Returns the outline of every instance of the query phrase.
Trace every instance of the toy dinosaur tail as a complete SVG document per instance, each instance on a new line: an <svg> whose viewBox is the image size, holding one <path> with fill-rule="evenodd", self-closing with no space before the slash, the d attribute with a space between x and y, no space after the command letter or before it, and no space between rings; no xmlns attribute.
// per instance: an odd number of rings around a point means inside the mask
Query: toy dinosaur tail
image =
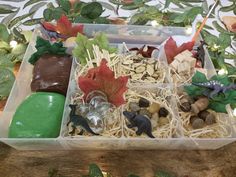
<svg viewBox="0 0 236 177"><path fill-rule="evenodd" d="M100 135L96 133L89 127L89 126L87 122L85 122L87 123L83 125L83 128L88 132L94 135Z"/></svg>
<svg viewBox="0 0 236 177"><path fill-rule="evenodd" d="M155 138L152 134L151 132L147 132L147 135L151 138Z"/></svg>

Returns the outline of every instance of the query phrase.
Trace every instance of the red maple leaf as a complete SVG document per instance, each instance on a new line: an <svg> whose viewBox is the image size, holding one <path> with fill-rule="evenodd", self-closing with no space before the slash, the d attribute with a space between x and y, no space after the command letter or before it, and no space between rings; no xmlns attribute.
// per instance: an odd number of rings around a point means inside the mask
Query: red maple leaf
<svg viewBox="0 0 236 177"><path fill-rule="evenodd" d="M102 59L100 66L95 68L89 69L88 73L84 76L80 76L78 79L78 83L79 87L83 92L84 94L84 98L86 98L89 93L93 91L98 90L106 94L108 101L116 106L119 106L125 103L125 101L123 97L123 93L128 89L126 85L128 81L128 76L121 76L117 78L114 77L114 72L108 68L110 67L107 66L107 61L104 59Z"/></svg>
<svg viewBox="0 0 236 177"><path fill-rule="evenodd" d="M167 41L165 45L164 44L164 48L167 59L168 64L169 64L173 61L175 56L184 51L187 50L191 51L192 50L194 45L194 41L189 41L191 42L184 43L179 47L177 47L177 45L175 41L174 41L172 37L170 37Z"/></svg>
<svg viewBox="0 0 236 177"><path fill-rule="evenodd" d="M77 33L79 33L83 34L83 27L85 26L81 25L78 25L72 26L72 23L68 20L67 16L63 15L62 15L60 19L58 20L56 25L54 25L48 22L43 22L43 24L42 24L46 30L53 31L58 33L67 38L72 37L76 37L77 35Z"/></svg>

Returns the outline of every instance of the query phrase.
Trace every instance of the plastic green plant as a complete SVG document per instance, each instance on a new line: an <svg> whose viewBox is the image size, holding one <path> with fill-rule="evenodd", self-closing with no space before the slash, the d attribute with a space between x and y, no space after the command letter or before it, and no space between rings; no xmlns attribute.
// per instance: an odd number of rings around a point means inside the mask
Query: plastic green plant
<svg viewBox="0 0 236 177"><path fill-rule="evenodd" d="M236 102L236 90L234 89L230 89L226 91L225 94L221 93L220 93L216 95L212 98L209 98L209 108L217 112L227 113L226 109L226 105L229 104L232 106L230 107L234 107ZM230 80L226 75L216 75L211 78L208 80L204 74L200 72L197 71L193 77L192 80L193 83L205 83L209 81L219 81L224 86L228 86L232 84L233 84ZM189 85L184 87L185 91L189 94L188 95L194 98L199 97L197 96L202 96L205 94L203 94L207 89L207 88L199 86L193 85Z"/></svg>

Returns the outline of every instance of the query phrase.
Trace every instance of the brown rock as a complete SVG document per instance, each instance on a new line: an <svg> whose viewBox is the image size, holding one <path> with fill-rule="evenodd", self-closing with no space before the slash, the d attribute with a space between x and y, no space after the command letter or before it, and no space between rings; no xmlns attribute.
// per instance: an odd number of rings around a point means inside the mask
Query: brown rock
<svg viewBox="0 0 236 177"><path fill-rule="evenodd" d="M192 125L193 129L199 129L204 127L204 121L202 119L198 118L193 120Z"/></svg>
<svg viewBox="0 0 236 177"><path fill-rule="evenodd" d="M214 114L211 113L207 115L209 116L206 117L205 123L208 125L211 125L215 123L216 123L216 119L214 115Z"/></svg>

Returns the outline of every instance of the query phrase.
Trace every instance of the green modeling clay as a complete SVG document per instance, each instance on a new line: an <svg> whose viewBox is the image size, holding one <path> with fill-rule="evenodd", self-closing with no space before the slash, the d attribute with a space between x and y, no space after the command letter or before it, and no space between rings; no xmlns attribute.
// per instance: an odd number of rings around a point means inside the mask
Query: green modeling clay
<svg viewBox="0 0 236 177"><path fill-rule="evenodd" d="M38 92L32 94L28 97L20 104L15 113L12 120L11 124L9 128L9 138L55 138L59 136L60 129L61 125L61 121L63 113L65 98L63 95L55 93L45 92Z"/></svg>

